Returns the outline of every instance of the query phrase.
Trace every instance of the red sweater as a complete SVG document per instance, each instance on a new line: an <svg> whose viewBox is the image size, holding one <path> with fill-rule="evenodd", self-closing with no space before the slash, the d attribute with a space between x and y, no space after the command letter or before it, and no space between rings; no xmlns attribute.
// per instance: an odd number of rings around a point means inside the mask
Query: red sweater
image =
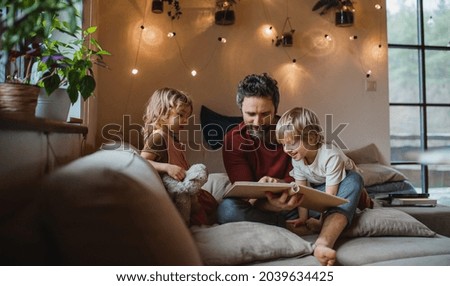
<svg viewBox="0 0 450 286"><path fill-rule="evenodd" d="M224 144L222 148L224 165L230 180L233 184L236 181L257 181L264 176L268 176L281 179L287 182L293 181L293 178L288 175L292 168L291 159L283 150L282 145L278 144L274 145L262 142L258 139L249 136L246 132L245 123L243 122L236 126L224 135Z"/></svg>

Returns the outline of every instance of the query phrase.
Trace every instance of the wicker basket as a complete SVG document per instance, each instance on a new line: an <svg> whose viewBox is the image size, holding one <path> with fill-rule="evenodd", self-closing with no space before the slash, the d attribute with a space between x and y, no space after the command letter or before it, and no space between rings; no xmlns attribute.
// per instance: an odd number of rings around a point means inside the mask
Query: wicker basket
<svg viewBox="0 0 450 286"><path fill-rule="evenodd" d="M0 114L12 114L26 116L34 116L37 103L38 93L39 95L40 88L34 85L19 84L11 83L0 83Z"/></svg>

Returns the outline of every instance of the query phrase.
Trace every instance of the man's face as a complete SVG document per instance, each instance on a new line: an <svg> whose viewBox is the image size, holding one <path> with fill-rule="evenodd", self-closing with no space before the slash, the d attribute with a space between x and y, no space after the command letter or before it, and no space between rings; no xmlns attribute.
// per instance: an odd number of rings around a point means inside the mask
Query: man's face
<svg viewBox="0 0 450 286"><path fill-rule="evenodd" d="M263 139L269 130L271 125L275 123L274 121L275 117L275 108L271 99L272 98L258 97L245 97L242 103L242 109L243 119L247 127L248 132L252 136Z"/></svg>

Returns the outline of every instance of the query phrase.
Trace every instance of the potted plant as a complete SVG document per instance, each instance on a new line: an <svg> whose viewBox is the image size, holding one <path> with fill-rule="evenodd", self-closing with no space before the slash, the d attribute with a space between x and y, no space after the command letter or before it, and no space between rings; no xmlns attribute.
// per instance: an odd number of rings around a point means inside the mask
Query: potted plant
<svg viewBox="0 0 450 286"><path fill-rule="evenodd" d="M67 30L74 31L77 25L75 15L76 13L75 4L82 0L67 0L63 1L45 0L17 0L13 1L7 0L0 0L0 7L5 8L0 19L0 33L1 37L0 58L0 64L5 67L7 77L5 83L0 83L0 113L28 115L34 115L34 109L36 105L37 95L40 89L31 80L31 68L33 64L41 55L41 51L42 41L50 36L51 32L51 24L60 12L65 12L70 20L67 24Z"/></svg>
<svg viewBox="0 0 450 286"><path fill-rule="evenodd" d="M97 26L91 26L84 30L78 28L75 34L65 29L67 22L54 21L54 29L61 31L70 37L70 40L57 40L52 38L48 38L43 41L41 57L38 60L38 70L42 75L38 81L38 85L44 88L47 94L50 95L58 88L65 86L71 102L75 103L80 96L85 100L89 98L94 92L96 85L96 81L94 77L93 66L95 63L101 67L106 67L103 56L112 54L102 48L96 39L91 35L97 31Z"/></svg>
<svg viewBox="0 0 450 286"><path fill-rule="evenodd" d="M74 34L67 30L67 22L62 22L56 19L53 23L53 29L62 32L63 39L58 39L53 37L42 40L41 55L37 61L38 69L37 84L44 89L39 96L36 112L36 117L45 117L50 119L66 121L70 107L70 103L74 104L80 96L86 101L94 92L96 85L93 69L93 65L96 64L101 67L106 67L103 56L111 54L102 48L96 39L92 36L97 30L97 26L91 26L84 30L78 27ZM60 107L53 107L53 103L59 102L64 105Z"/></svg>
<svg viewBox="0 0 450 286"><path fill-rule="evenodd" d="M320 15L326 14L329 9L334 8L336 9L335 16L335 22L336 26L344 27L353 25L354 19L354 13L353 15L354 9L353 4L351 0L320 0L313 6L312 11L318 10L322 8Z"/></svg>

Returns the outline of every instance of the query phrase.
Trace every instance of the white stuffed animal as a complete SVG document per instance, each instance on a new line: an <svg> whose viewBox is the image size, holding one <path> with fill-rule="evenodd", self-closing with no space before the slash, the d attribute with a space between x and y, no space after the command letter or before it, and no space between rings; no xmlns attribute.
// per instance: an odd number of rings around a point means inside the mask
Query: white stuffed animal
<svg viewBox="0 0 450 286"><path fill-rule="evenodd" d="M162 180L165 187L175 204L182 217L188 226L190 222L190 215L192 210L192 203L196 198L197 193L206 182L208 178L208 173L205 164L194 164L186 171L186 175L183 181L179 181L171 177L167 174L162 175Z"/></svg>

